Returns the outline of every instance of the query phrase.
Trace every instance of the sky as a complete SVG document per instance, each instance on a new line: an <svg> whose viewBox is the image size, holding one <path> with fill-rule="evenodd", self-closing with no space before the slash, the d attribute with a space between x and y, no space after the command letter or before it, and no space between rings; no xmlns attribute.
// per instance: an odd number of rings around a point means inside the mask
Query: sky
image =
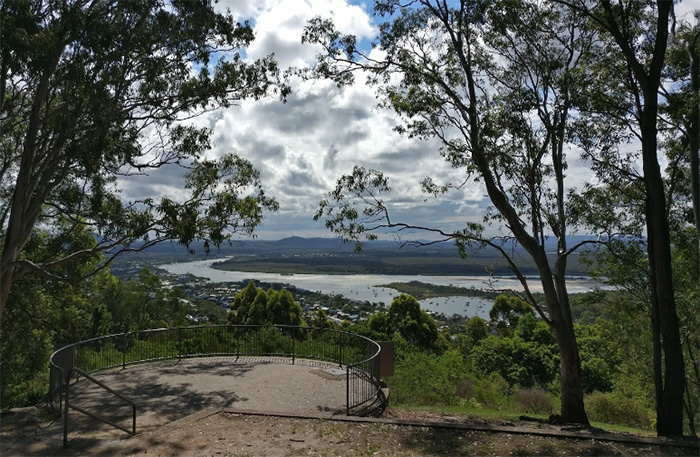
<svg viewBox="0 0 700 457"><path fill-rule="evenodd" d="M275 98L243 101L240 105L202 115L194 122L200 126L208 126L213 130L210 158L233 152L249 160L260 171L262 183L268 195L276 198L280 206L278 213L268 213L255 235L260 239L279 239L291 236L328 237L334 236L321 221L312 221L320 200L326 197L340 176L350 173L355 165L380 170L388 177L393 191L384 198L395 220L433 227L459 229L469 222L480 222L490 202L479 182L469 181L461 188L436 199L421 193L420 182L430 175L438 181L462 182L466 176L462 170L452 169L439 155L439 142L410 139L392 131L397 122L393 112L378 108L374 88L367 86L362 78L357 78L354 86L341 88L329 81L293 81L292 92L285 104ZM301 43L302 29L313 16L332 18L341 33L351 33L368 42L375 38L378 31L370 10L371 3L341 0L219 0L216 8L229 9L236 19L251 21L254 26L256 39L246 50L247 59L257 59L273 53L281 68L313 66L318 50L315 46ZM123 195L126 199L158 195L176 195L181 192L182 181L175 175L180 170L163 170L152 174L147 180L134 181L124 188ZM568 183L578 187L595 179L579 159L577 151L573 150L569 154Z"/></svg>

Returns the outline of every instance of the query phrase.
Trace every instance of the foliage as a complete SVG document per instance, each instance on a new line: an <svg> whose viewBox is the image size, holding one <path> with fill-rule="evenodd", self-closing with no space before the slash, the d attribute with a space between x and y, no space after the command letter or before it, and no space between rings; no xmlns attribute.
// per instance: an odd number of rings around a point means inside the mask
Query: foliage
<svg viewBox="0 0 700 457"><path fill-rule="evenodd" d="M49 312L51 299L42 293L26 280L22 280L22 287L14 290L6 312L10 317L3 327L0 337L0 368L2 376L0 376L0 407L5 408L35 404L45 393L48 382L46 364L53 347L53 332L46 320L50 319Z"/></svg>
<svg viewBox="0 0 700 457"><path fill-rule="evenodd" d="M366 321L362 322L350 323L342 329L347 332L360 335L366 337L375 341L388 341L393 340L388 334L378 332L369 327ZM394 341L400 344L406 344L404 340L398 340L397 338L393 338ZM369 319L373 318L371 315Z"/></svg>
<svg viewBox="0 0 700 457"><path fill-rule="evenodd" d="M532 342L540 345L547 346L552 348L556 346L556 342L550 328L542 320L538 319L531 313L527 313L519 320L513 336L520 337L523 341Z"/></svg>
<svg viewBox="0 0 700 457"><path fill-rule="evenodd" d="M678 155L676 133L664 133L665 126L672 124L671 131L687 131L678 119L678 114L686 109L687 96L679 94L685 90L678 80L678 67L669 67L666 56L676 29L676 21L672 2L589 2L577 0L557 0L562 4L579 12L599 32L594 57L589 63L591 82L581 93L587 104L581 106L599 118L600 128L621 139L605 147L590 141L581 142L586 158L592 163L598 182L579 196L599 233L618 233L636 238L645 245L648 275L642 279L648 281L650 318L652 330L653 358L657 420L657 433L661 436L679 436L683 434L683 408L686 377L672 266L672 238L674 205L683 200L673 193L684 186L678 186ZM685 141L695 143L692 159L696 168L691 172L697 188L697 128ZM638 142L642 151L625 152L625 141L631 134ZM670 168L665 175L661 165L669 159ZM694 117L689 124L697 126L697 109ZM671 106L663 108L664 95ZM696 189L694 193L696 209L698 193ZM691 103L697 108L697 99Z"/></svg>
<svg viewBox="0 0 700 457"><path fill-rule="evenodd" d="M488 336L488 328L486 322L481 318L477 316L474 316L467 321L465 325L465 334L464 332L465 342L470 349L472 347Z"/></svg>
<svg viewBox="0 0 700 457"><path fill-rule="evenodd" d="M208 300L195 300L194 304L194 308L191 315L195 323L205 323L214 325L221 324L225 324L227 321L226 311L220 306Z"/></svg>
<svg viewBox="0 0 700 457"><path fill-rule="evenodd" d="M7 319L3 321L0 336L0 357L2 372L0 379L0 399L3 407L24 406L35 403L46 393L48 359L52 351L58 346L112 333L158 327L178 326L189 323L186 316L192 309L178 288L165 288L158 277L146 270L140 272L138 281L123 282L103 270L79 283L44 281L35 275L21 276L9 295L6 307ZM49 262L94 243L94 237L84 229L76 228L65 235L36 232L26 245L24 256L30 262ZM79 257L63 263L56 271L67 276L78 276L87 271L93 271L100 260L83 257ZM121 349L126 350L138 342L126 340ZM122 356L116 356L120 364Z"/></svg>
<svg viewBox="0 0 700 457"><path fill-rule="evenodd" d="M433 318L425 311L420 308L420 304L413 296L402 294L391 302L387 314L387 324L388 334L398 333L408 342L423 350L437 349L438 338L439 336L437 326ZM372 321L374 325L379 325L376 318ZM376 329L376 331L381 331L381 329Z"/></svg>
<svg viewBox="0 0 700 457"><path fill-rule="evenodd" d="M545 391L541 389L528 389L519 389L514 393L514 397L522 410L527 413L542 414L551 414L554 412L555 408L554 402L549 394Z"/></svg>
<svg viewBox="0 0 700 457"><path fill-rule="evenodd" d="M234 324L257 325L306 325L302 318L303 312L301 306L294 299L293 295L287 290L283 289L279 291L271 288L267 292L257 288L252 279L247 286L236 295L227 318L229 323Z"/></svg>
<svg viewBox="0 0 700 457"><path fill-rule="evenodd" d="M422 352L409 352L395 368L395 374L389 380L388 384L392 395L398 404L429 405L453 405L458 403L458 399L455 381L465 378L463 367L459 354L449 353L439 356Z"/></svg>
<svg viewBox="0 0 700 457"><path fill-rule="evenodd" d="M477 330L478 340L472 336L466 335L460 343L460 349L465 359L472 362L473 369L484 375L498 373L510 386L550 388L550 384L556 379L558 358L556 342L548 325L537 318L530 312L519 319L517 327L509 333L497 332L495 334L485 335L482 328ZM477 323L474 327L478 329L486 324L473 317L468 323L473 321ZM491 320L491 327L495 328L494 322Z"/></svg>
<svg viewBox="0 0 700 457"><path fill-rule="evenodd" d="M585 393L590 393L594 391L605 392L612 391L614 375L625 359L623 348L618 345L619 337L616 333L615 325L609 321L599 318L594 325L587 326L577 325L576 329L582 358L582 372Z"/></svg>
<svg viewBox="0 0 700 457"><path fill-rule="evenodd" d="M396 340L397 375L387 380L393 393L398 392L400 405L460 405L471 409L488 408L547 414L557 411L556 394L556 343L548 325L531 313L525 313L511 336L488 334L488 325L482 320L473 318L475 331L459 335L452 348L441 355L418 350L401 339ZM582 359L583 385L587 392L586 406L592 420L649 429L653 421L654 390L652 375L649 327L634 298L623 291L601 293L594 291L580 297L581 301L592 305L598 310L595 323L575 325ZM549 373L543 380L541 373Z"/></svg>
<svg viewBox="0 0 700 457"><path fill-rule="evenodd" d="M320 203L315 219L323 219L329 229L349 240L375 239L379 233L390 232L400 239L403 231L421 231L435 240L405 244L430 244L440 241L453 241L463 256L468 249L489 246L499 251L524 288L523 297L553 329L559 346L562 389L562 415L566 421L586 423L579 359L565 282L567 259L579 246L568 246L569 210L566 185L566 144L579 136L595 142L597 131L579 127L578 121L584 119L575 108L586 75L583 66L591 50L595 32L581 21L578 13L551 2L499 1L448 2L421 0L406 8L394 1L377 1L375 11L390 18L379 25L377 44L383 51L378 59L357 49L355 37L341 35L331 21L316 18L309 23L302 39L324 47L313 76L331 78L340 85L353 83L355 73L365 73L378 92L380 106L391 108L399 117L395 130L411 138L439 140L441 156L454 168L462 170L466 180L481 181L492 204L482 224L467 222L462 227L418 226L410 221L397 221L390 217L390 181L382 172L355 166L351 173L338 179L335 189ZM544 300L538 300L531 292L530 279L523 274L505 246L515 239L537 267L537 277L544 292ZM421 189L436 197L462 187L462 181L455 183L426 176ZM553 235L558 246L550 258L544 240ZM506 236L487 234L485 224L497 224Z"/></svg>
<svg viewBox="0 0 700 457"><path fill-rule="evenodd" d="M572 316L575 323L591 325L595 322L596 318L601 317L604 311L604 304L607 296L614 293L613 292L600 289L596 289L585 293L570 294L570 304ZM603 277L598 275L596 279L603 280ZM589 274L592 272L589 267Z"/></svg>
<svg viewBox="0 0 700 457"><path fill-rule="evenodd" d="M177 326L183 326L189 324L186 316L192 312L191 305L184 297L182 291L178 288L168 289L164 288L159 277L147 270L142 270L139 274L138 281L123 283L111 284L114 288L113 293L105 303L108 310L113 317L113 326L111 330L118 333L151 328L159 328ZM109 332L101 332L105 334Z"/></svg>
<svg viewBox="0 0 700 457"><path fill-rule="evenodd" d="M506 381L497 373L492 373L479 381L476 386L475 401L484 407L501 410L505 408L509 403L509 397L512 392L510 387Z"/></svg>
<svg viewBox="0 0 700 457"><path fill-rule="evenodd" d="M673 262L674 272L674 279L677 289L676 294L686 368L686 392L685 405L690 433L697 432L698 425L692 423L693 415L697 416L700 411L700 404L697 400L700 396L700 342L700 265L694 260L698 258L698 246L694 242L697 237L694 228L689 228L674 233L674 242L675 246Z"/></svg>
<svg viewBox="0 0 700 457"><path fill-rule="evenodd" d="M26 276L19 279L20 287L14 288L8 299L7 310L8 320L2 323L0 335L0 357L2 373L0 377L0 399L2 407L23 406L29 403L36 403L45 392L47 380L47 366L48 358L55 345L68 343L95 336L95 332L108 331L111 327L111 316L102 303L104 274L100 274L80 287L66 283L54 283L42 281L35 276ZM66 250L78 248L90 241L90 235L76 229L61 241L45 233L37 233L29 240L26 258L33 261L38 259L51 260L64 254ZM92 268L94 263L83 260L66 263L61 267L68 273Z"/></svg>
<svg viewBox="0 0 700 457"><path fill-rule="evenodd" d="M378 335L383 335L382 340L387 340L393 333L390 323L388 313L382 312L381 311L373 314L367 319L367 327L373 332Z"/></svg>
<svg viewBox="0 0 700 457"><path fill-rule="evenodd" d="M556 379L558 364L557 352L554 348L530 342L525 341L518 337L507 337L499 338L491 335L477 343L470 355L474 360L475 365L485 374L489 374L495 372L499 374L512 386L531 387L535 386L547 388L550 383Z"/></svg>
<svg viewBox="0 0 700 457"><path fill-rule="evenodd" d="M10 1L0 3L0 132L0 225L3 229L0 263L0 319L13 282L21 275L31 272L40 274L46 279L69 279L59 267L82 258L99 259L102 252L108 256L93 268L103 267L114 256L126 250L141 249L168 239L187 245L198 239L205 240L205 249L220 244L234 233L251 234L262 218L264 210L275 210L278 205L263 192L258 173L249 162L232 154L213 161L203 156L210 147L210 129L194 127L188 120L208 110L228 106L242 99L263 97L280 89L277 65L271 57L252 62L242 58L244 48L253 40L252 26L235 22L230 14L217 13L211 3L167 0L155 2L116 0L95 2L72 0L61 2ZM128 202L120 200L117 178L132 180L166 166L181 166L185 172L182 196L147 197ZM95 235L94 243L50 261L30 262L22 255L31 236L38 227L60 237L79 227Z"/></svg>
<svg viewBox="0 0 700 457"><path fill-rule="evenodd" d="M495 299L492 307L489 312L489 316L492 324L497 332L505 335L512 334L517 326L520 318L529 313L533 313L533 308L528 303L516 296L499 295Z"/></svg>
<svg viewBox="0 0 700 457"><path fill-rule="evenodd" d="M638 401L618 394L595 392L586 397L586 406L592 420L613 424L619 424L646 429L652 428L652 413Z"/></svg>
<svg viewBox="0 0 700 457"><path fill-rule="evenodd" d="M337 327L335 323L329 319L327 315L324 310L320 308L314 312L313 318L309 321L309 326L318 328L331 329L336 329Z"/></svg>
<svg viewBox="0 0 700 457"><path fill-rule="evenodd" d="M473 372L458 350L453 349L446 351L440 355L422 351L416 351L415 347L400 344L396 344L396 368L394 376L387 379L393 401L400 405L424 406L449 405L460 405L478 409L483 408L502 409L510 403L509 397L510 389L506 381L496 373L485 376L481 376Z"/></svg>

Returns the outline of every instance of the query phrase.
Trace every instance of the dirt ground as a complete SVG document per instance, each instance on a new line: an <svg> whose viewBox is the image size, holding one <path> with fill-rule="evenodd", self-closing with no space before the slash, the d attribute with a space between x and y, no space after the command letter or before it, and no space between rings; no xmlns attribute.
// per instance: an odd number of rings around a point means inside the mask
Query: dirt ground
<svg viewBox="0 0 700 457"><path fill-rule="evenodd" d="M554 426L492 422L455 416L388 409L383 419L363 421L276 416L246 412L237 413L211 409L181 419L167 425L149 429L133 437L114 430L96 429L94 436L83 435L72 438L68 449L62 449L60 434L53 434L32 432L32 425L44 427L44 431L61 424L42 423L25 425L20 418L5 418L0 443L1 457L20 456L210 456L214 457L255 456L285 457L290 456L376 456L380 457L425 456L583 455L588 456L631 455L699 456L698 447L665 444L615 442L616 436L598 436L586 430L570 432ZM566 437L542 436L542 432L562 434Z"/></svg>

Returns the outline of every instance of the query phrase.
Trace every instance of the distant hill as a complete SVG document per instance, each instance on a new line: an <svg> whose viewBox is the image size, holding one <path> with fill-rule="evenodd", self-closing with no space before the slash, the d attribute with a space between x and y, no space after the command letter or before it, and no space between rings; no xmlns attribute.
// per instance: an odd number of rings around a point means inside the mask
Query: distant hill
<svg viewBox="0 0 700 457"><path fill-rule="evenodd" d="M291 273L316 272L338 273L429 274L453 274L458 271L463 274L483 274L486 268L494 268L494 273L501 275L512 274L497 249L490 248L468 251L467 259L461 259L454 244L449 242L425 246L400 246L396 241L382 240L362 242L362 253L355 253L355 243L344 243L341 238L316 237L310 238L292 236L278 240L238 240L222 245L220 249L213 249L209 255L205 253L203 243L199 242L191 244L192 254L183 246L172 243L156 245L143 252L122 256L116 263L117 268L125 268L126 263L152 265L227 257L232 258L217 267L224 269ZM518 243L507 244L507 250L525 274L531 275L537 273L530 258ZM573 275L586 275L589 270L578 262L578 256L571 256L568 271ZM569 247L574 245L591 237L569 237ZM557 241L552 238L548 243L547 249L554 253Z"/></svg>
<svg viewBox="0 0 700 457"><path fill-rule="evenodd" d="M491 269L495 275L510 276L512 272L498 250L492 247L467 252L467 259L461 259L454 244L448 243L417 247L409 246L402 247L394 241L375 241L363 243L361 253L354 252L355 243L343 243L340 238L312 238L290 237L275 241L253 241L235 245L238 249L229 259L216 263L215 268L226 270L289 274L379 274L410 275L482 275ZM523 274L538 275L533 261L519 245L513 244L506 249ZM568 264L569 274L585 276L588 272L587 267L581 264L578 256L572 256ZM552 244L552 253L557 245Z"/></svg>

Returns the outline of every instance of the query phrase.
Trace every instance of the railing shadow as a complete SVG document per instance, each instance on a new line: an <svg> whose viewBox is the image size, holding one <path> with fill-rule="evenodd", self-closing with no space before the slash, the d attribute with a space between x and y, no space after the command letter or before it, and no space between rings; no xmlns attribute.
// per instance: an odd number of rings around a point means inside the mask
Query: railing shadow
<svg viewBox="0 0 700 457"><path fill-rule="evenodd" d="M207 364L207 374L228 378L242 376L251 368L239 362L266 358L270 362L296 363L325 362L346 368L346 414L360 414L382 394L379 365L380 344L359 335L330 329L289 326L200 326L150 330L112 335L82 341L62 348L53 353L50 360L50 384L48 398L49 407L64 415L64 424L68 424L68 410L63 404L70 388L73 400L93 402L101 401L105 408L119 410L107 394L100 401L94 396L105 395L104 390L113 390L126 399L138 398L140 402L149 401L150 408L165 418L176 418L178 410L230 405L240 400L230 390L209 392L205 395L191 393L184 382L179 386L157 384L155 379L136 387L127 383L115 387L117 377L126 369L150 363L172 361L172 365L159 375L181 376L189 370L202 370L193 359L207 357L222 358L219 364ZM87 374L101 372L112 378L96 392L81 392L80 372ZM66 444L68 431L66 426L63 437Z"/></svg>

